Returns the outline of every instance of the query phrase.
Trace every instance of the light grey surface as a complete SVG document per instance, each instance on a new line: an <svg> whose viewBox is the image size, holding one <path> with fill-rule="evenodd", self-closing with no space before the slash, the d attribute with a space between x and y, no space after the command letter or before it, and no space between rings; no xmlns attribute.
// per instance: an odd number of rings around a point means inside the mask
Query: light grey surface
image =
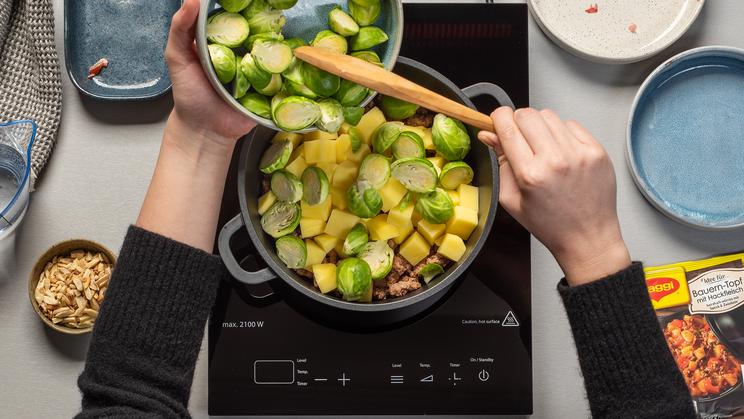
<svg viewBox="0 0 744 419"><path fill-rule="evenodd" d="M79 409L80 398L75 379L82 369L88 337L64 337L46 329L31 309L26 291L27 276L36 258L55 242L75 237L92 238L118 251L128 224L135 220L153 168L170 102L168 97L152 103L108 104L92 102L79 95L65 76L63 119L57 148L41 182L37 185L25 223L18 232L18 265L12 278L0 284L0 371L2 418L69 417ZM549 42L532 21L530 25L530 85L532 106L553 108L564 117L582 121L605 144L615 162L619 188L619 214L632 255L651 264L700 257L744 248L744 236L740 233L713 233L694 230L672 222L648 205L633 184L624 162L625 127L630 104L641 81L655 66L672 55L690 47L717 44L744 47L740 18L744 13L744 3L734 0L709 1L691 31L661 55L640 63L618 67L589 63L574 57ZM571 335L555 287L561 272L544 247L535 241L533 254L534 394L535 418L584 418L589 416ZM191 411L195 417L206 417L207 393L206 350L203 346L192 392ZM62 52L62 0L55 0L58 49Z"/></svg>

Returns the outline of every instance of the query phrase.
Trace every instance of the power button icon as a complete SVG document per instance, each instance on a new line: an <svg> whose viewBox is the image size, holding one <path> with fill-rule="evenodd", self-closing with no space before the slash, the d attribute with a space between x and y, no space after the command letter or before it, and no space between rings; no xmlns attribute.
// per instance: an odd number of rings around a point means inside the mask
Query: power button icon
<svg viewBox="0 0 744 419"><path fill-rule="evenodd" d="M485 382L489 380L490 376L489 372L484 369L485 370L481 370L478 374L478 377L480 381Z"/></svg>

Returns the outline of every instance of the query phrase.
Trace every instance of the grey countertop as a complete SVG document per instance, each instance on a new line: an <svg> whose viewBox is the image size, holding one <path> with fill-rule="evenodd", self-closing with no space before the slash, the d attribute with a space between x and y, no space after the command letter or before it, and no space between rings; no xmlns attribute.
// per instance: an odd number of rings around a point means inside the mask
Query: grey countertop
<svg viewBox="0 0 744 419"><path fill-rule="evenodd" d="M41 181L37 185L25 222L18 231L17 263L11 279L0 282L0 367L3 389L0 394L3 417L67 417L79 410L80 397L75 381L82 368L89 337L65 337L47 329L35 316L27 298L27 277L36 258L55 242L76 237L89 238L118 251L128 225L135 220L155 163L164 123L172 103L169 96L149 103L113 104L94 102L82 97L63 73L63 116L57 147ZM545 37L534 22L530 21L530 86L532 106L554 108L562 117L580 120L601 140L614 160L618 179L619 211L624 233L633 257L654 264L700 257L744 248L744 235L737 233L714 233L697 231L670 221L651 207L637 191L626 168L624 154L626 121L631 103L642 80L663 60L685 49L705 45L726 45L744 47L741 25L744 3L736 0L708 1L693 28L678 42L654 58L637 64L614 66L589 63L564 52ZM533 245L534 418L580 418L589 416L572 337L554 285L562 275L550 254L536 240ZM190 407L194 417L206 417L207 395L206 350L204 346L195 374ZM63 44L62 0L55 0L57 44L62 60Z"/></svg>

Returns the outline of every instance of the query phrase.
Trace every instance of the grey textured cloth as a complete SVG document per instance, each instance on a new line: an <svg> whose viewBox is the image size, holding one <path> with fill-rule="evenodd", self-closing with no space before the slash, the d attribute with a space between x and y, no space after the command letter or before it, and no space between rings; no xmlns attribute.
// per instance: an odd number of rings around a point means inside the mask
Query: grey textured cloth
<svg viewBox="0 0 744 419"><path fill-rule="evenodd" d="M62 103L62 91L58 56L55 48L54 27L54 15L51 0L0 0L0 123L20 119L31 119L38 124L37 135L33 146L31 166L32 172L31 180L33 185L51 156L60 122Z"/></svg>

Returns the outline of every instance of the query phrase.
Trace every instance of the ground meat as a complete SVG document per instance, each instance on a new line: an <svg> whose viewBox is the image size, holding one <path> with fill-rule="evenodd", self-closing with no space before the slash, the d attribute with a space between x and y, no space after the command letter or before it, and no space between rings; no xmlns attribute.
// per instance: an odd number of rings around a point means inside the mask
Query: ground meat
<svg viewBox="0 0 744 419"><path fill-rule="evenodd" d="M385 279L388 284L392 281L395 282L401 278L404 275L410 271L414 267L402 257L396 254L393 260L393 265L391 271Z"/></svg>
<svg viewBox="0 0 744 419"><path fill-rule="evenodd" d="M264 176L262 180L261 189L262 187L262 194L264 194L270 191L270 179L268 176Z"/></svg>
<svg viewBox="0 0 744 419"><path fill-rule="evenodd" d="M326 256L323 262L324 263L328 263L335 264L337 263L339 259L338 254L335 250L331 250Z"/></svg>
<svg viewBox="0 0 744 419"><path fill-rule="evenodd" d="M295 269L295 272L299 275L306 278L310 279L314 279L314 275L311 271L303 269Z"/></svg>
<svg viewBox="0 0 744 419"><path fill-rule="evenodd" d="M429 264L438 264L444 268L448 267L450 260L443 256L437 253L434 253L426 258L414 267L411 274L418 279L419 274L423 267Z"/></svg>
<svg viewBox="0 0 744 419"><path fill-rule="evenodd" d="M375 281L373 291L373 300L383 300L387 298L388 292L388 287L386 281Z"/></svg>
<svg viewBox="0 0 744 419"><path fill-rule="evenodd" d="M393 297L400 297L405 295L410 292L421 288L421 284L417 277L405 276L398 281L388 286L388 294Z"/></svg>
<svg viewBox="0 0 744 419"><path fill-rule="evenodd" d="M406 125L413 126L431 127L433 125L434 113L424 108L419 108L414 115L410 117L404 121Z"/></svg>
<svg viewBox="0 0 744 419"><path fill-rule="evenodd" d="M388 245L391 249L395 250L397 246L397 245L394 240L390 239L389 241L388 239Z"/></svg>

